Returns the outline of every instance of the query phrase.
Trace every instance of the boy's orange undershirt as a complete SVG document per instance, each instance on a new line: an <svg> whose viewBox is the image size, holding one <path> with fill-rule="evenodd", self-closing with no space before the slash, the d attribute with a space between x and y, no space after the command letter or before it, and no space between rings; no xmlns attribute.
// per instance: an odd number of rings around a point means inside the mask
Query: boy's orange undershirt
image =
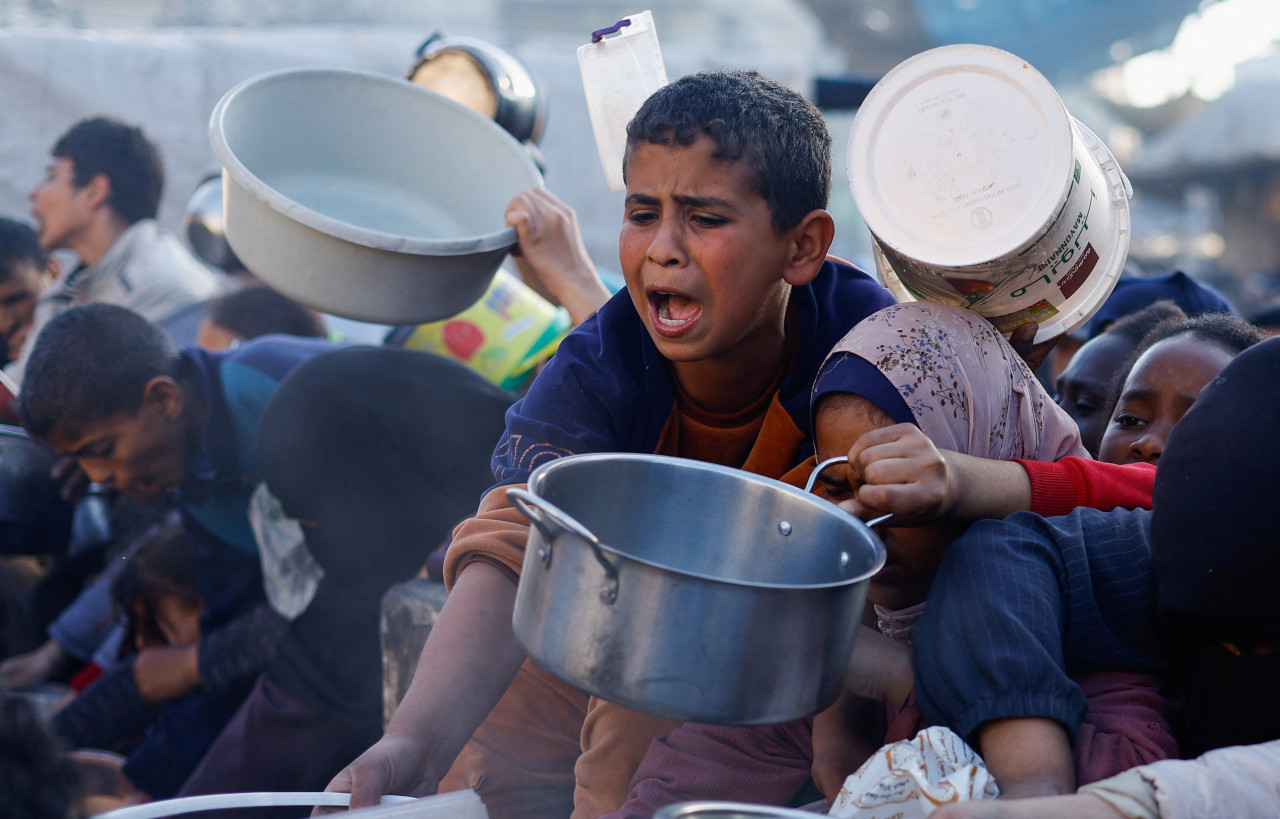
<svg viewBox="0 0 1280 819"><path fill-rule="evenodd" d="M675 407L658 441L654 454L669 455L743 469L777 478L787 470L803 437L785 412L770 412L777 400L777 392L785 377L792 370L799 347L793 327L793 319L789 314L787 322L787 341L782 364L767 388L749 405L732 414L716 413L701 407L687 392L672 371L671 380L675 394ZM775 420L766 428L766 419L772 416Z"/></svg>

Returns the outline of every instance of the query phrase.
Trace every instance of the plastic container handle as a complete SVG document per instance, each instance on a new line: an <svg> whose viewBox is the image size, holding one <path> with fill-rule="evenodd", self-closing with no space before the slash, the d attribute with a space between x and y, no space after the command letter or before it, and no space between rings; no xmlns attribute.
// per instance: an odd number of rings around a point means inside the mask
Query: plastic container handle
<svg viewBox="0 0 1280 819"><path fill-rule="evenodd" d="M599 43L606 35L613 34L619 32L623 27L631 25L631 20L627 18L619 21L611 26L598 30L592 32L591 37L591 43Z"/></svg>

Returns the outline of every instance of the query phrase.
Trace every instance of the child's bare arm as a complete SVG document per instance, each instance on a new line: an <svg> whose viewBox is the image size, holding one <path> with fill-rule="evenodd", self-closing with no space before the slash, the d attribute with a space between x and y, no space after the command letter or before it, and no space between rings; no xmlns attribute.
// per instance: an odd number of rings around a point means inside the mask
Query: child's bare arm
<svg viewBox="0 0 1280 819"><path fill-rule="evenodd" d="M334 778L326 790L352 793L352 808L374 806L383 794L425 795L433 793L464 744L505 691L525 657L510 626L517 584L497 569L485 563L473 563L461 573L423 649L417 672L384 737Z"/></svg>
<svg viewBox="0 0 1280 819"><path fill-rule="evenodd" d="M1031 482L1025 470L1016 462L991 460L938 449L919 428L911 424L898 424L871 431L861 436L848 453L853 473L863 481L854 498L840 505L861 518L876 512L891 512L909 521L922 522L941 518L972 520L988 517L1004 517L1014 512L1031 508Z"/></svg>
<svg viewBox="0 0 1280 819"><path fill-rule="evenodd" d="M886 636L875 629L862 624L850 659L845 678L845 689L847 693L871 700L888 702L896 708L902 708L914 684L914 669L909 646Z"/></svg>
<svg viewBox="0 0 1280 819"><path fill-rule="evenodd" d="M1067 730L1055 720L1044 718L1014 718L990 721L978 729L977 738L984 761L1000 788L1000 797L1011 799L1072 793L1075 789L1075 778L1072 754Z"/></svg>
<svg viewBox="0 0 1280 819"><path fill-rule="evenodd" d="M815 716L813 721L811 774L815 784L829 801L834 801L849 774L855 771L882 746L884 709L880 701L860 697L846 690L831 707Z"/></svg>
<svg viewBox="0 0 1280 819"><path fill-rule="evenodd" d="M187 696L199 686L198 646L194 645L182 646L166 646L148 647L139 652L133 664L133 672L139 693L145 703L153 707Z"/></svg>

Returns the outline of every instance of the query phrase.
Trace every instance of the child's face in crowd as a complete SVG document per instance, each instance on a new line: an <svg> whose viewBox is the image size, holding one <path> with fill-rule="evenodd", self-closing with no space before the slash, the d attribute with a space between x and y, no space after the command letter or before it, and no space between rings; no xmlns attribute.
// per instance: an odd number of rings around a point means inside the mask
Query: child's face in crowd
<svg viewBox="0 0 1280 819"><path fill-rule="evenodd" d="M877 527L876 531L885 546L887 557L884 568L871 579L868 590L868 601L891 610L906 608L925 601L938 566L948 545L964 530L962 525L938 522L924 526L908 527ZM894 420L864 397L834 393L821 401L815 420L816 457L818 461L848 453L859 436L875 429L892 425ZM861 482L852 473L847 464L838 464L825 470L820 481L824 496L836 503L851 497Z"/></svg>
<svg viewBox="0 0 1280 819"><path fill-rule="evenodd" d="M1157 463L1170 431L1192 405L1202 388L1215 378L1232 358L1231 354L1218 345L1188 334L1167 339L1154 345L1139 358L1128 377L1101 444L1099 460L1115 463Z"/></svg>
<svg viewBox="0 0 1280 819"><path fill-rule="evenodd" d="M1075 354L1056 382L1055 401L1077 423L1084 447L1096 457L1109 419L1106 413L1110 380L1132 351L1133 345L1119 336L1103 334L1084 344Z"/></svg>
<svg viewBox="0 0 1280 819"><path fill-rule="evenodd" d="M71 247L88 225L95 203L93 186L76 187L74 179L75 171L72 161L66 158L55 158L47 168L46 177L32 189L28 198L32 204L31 212L36 221L41 245L47 250Z"/></svg>
<svg viewBox="0 0 1280 819"><path fill-rule="evenodd" d="M8 277L0 284L0 334L7 342L10 358L17 358L32 324L36 301L45 283L44 272L26 261L14 264Z"/></svg>
<svg viewBox="0 0 1280 819"><path fill-rule="evenodd" d="M715 143L703 136L687 147L641 143L630 153L627 169L627 195L620 239L620 260L632 302L661 353L674 362L691 362L730 357L735 361L768 360L781 336L789 286L782 276L789 260L788 241L774 232L767 202L751 185L743 163L712 159Z"/></svg>
<svg viewBox="0 0 1280 819"><path fill-rule="evenodd" d="M119 413L86 425L75 437L55 433L48 441L60 454L75 457L91 481L113 486L120 491L144 499L180 485L186 475L185 450L185 433L182 421L181 390L168 378L157 378L148 384L148 396L135 414ZM161 381L165 382L164 394L152 394L152 386ZM179 390L176 398L170 390Z"/></svg>

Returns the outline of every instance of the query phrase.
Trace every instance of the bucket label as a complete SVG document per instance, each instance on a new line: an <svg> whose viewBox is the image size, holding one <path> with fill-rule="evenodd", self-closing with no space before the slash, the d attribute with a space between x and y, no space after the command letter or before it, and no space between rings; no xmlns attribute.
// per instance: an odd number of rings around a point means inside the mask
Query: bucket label
<svg viewBox="0 0 1280 819"><path fill-rule="evenodd" d="M1081 239L1089 229L1089 219L1097 198L1096 192L1090 188L1088 204L1084 210L1078 211L1066 235L1052 252L1046 260L1037 265L1034 269L1037 275L1049 267L1051 276L1056 277L1061 266L1071 261L1081 248ZM1073 193L1077 183L1073 183L1072 188Z"/></svg>
<svg viewBox="0 0 1280 819"><path fill-rule="evenodd" d="M1087 279L1099 261L1099 255L1088 238L1093 207L1097 200L1097 193L1091 187L1088 191L1088 205L1083 209L1077 211L1074 220L1068 222L1065 214L1061 214L1054 224L1068 227L1064 236L1043 261L1033 267L1030 272L1035 278L1008 292L1009 298L1018 299L1040 290L1043 286L1056 285L1065 300L1077 291ZM1074 260L1075 264L1062 275L1059 271ZM1079 183L1072 181L1071 193L1075 192ZM1015 277L1009 284L1019 283ZM1073 199L1069 193L1067 203ZM1077 161L1077 175L1080 166Z"/></svg>
<svg viewBox="0 0 1280 819"><path fill-rule="evenodd" d="M1096 266L1100 258L1092 243L1087 243L1079 260L1057 284L1064 299L1070 298L1086 281Z"/></svg>

